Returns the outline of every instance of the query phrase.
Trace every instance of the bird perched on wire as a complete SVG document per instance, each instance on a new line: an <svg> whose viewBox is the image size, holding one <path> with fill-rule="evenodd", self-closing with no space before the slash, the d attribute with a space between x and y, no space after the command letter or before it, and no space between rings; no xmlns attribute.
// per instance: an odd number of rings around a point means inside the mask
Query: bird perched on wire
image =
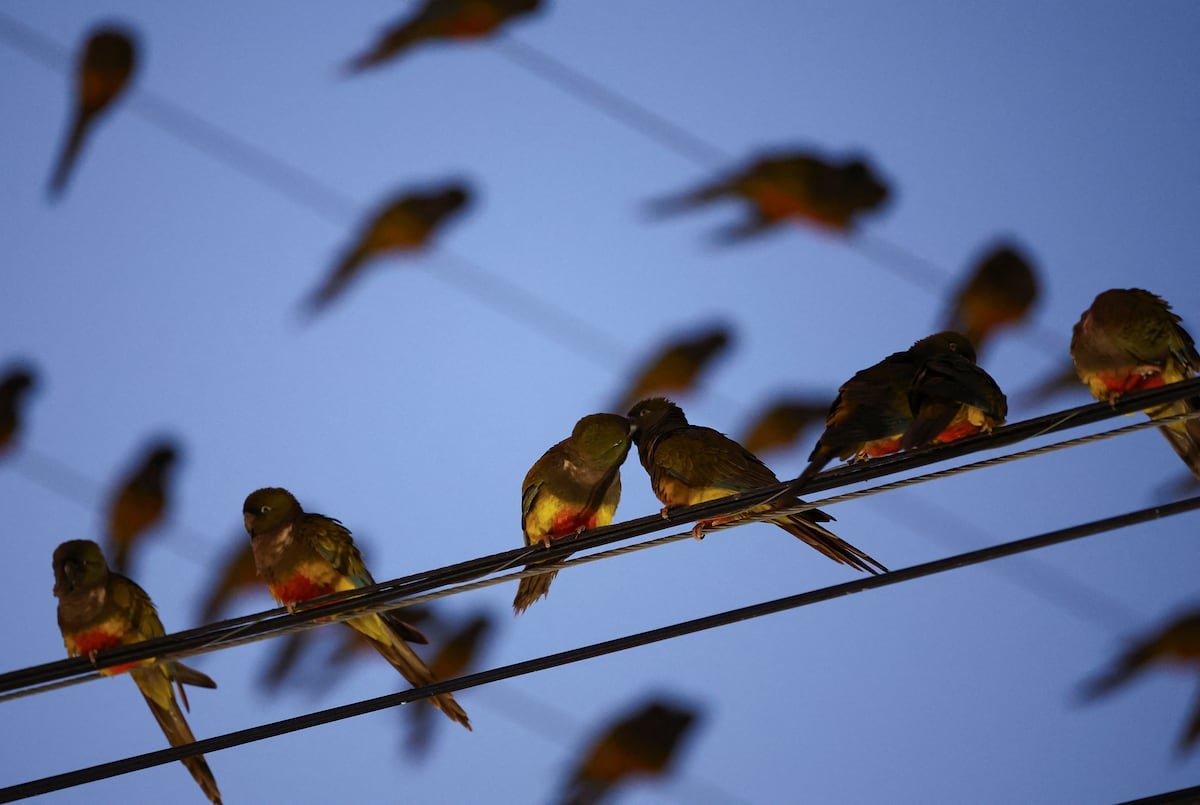
<svg viewBox="0 0 1200 805"><path fill-rule="evenodd" d="M841 386L826 416L826 427L809 456L809 464L793 485L797 489L819 472L834 458L859 460L897 452L914 420L909 395L920 368L930 359L954 353L970 355L973 364L974 351L966 337L958 333L943 331L919 340L906 350L894 353L875 364L858 372Z"/></svg>
<svg viewBox="0 0 1200 805"><path fill-rule="evenodd" d="M24 366L17 366L9 370L0 380L0 456L9 451L16 443L22 428L23 411L26 395L36 386L36 376L31 368Z"/></svg>
<svg viewBox="0 0 1200 805"><path fill-rule="evenodd" d="M593 414L579 419L568 438L554 445L535 462L523 479L521 503L523 536L526 546L542 545L548 549L556 541L572 537L587 529L609 525L613 520L621 493L620 470L631 446L631 424L623 417L612 414ZM546 596L557 571L547 572L521 579L513 603L514 613L520 614L539 598ZM537 560L527 564L526 568L537 568Z"/></svg>
<svg viewBox="0 0 1200 805"><path fill-rule="evenodd" d="M856 227L861 217L881 208L889 196L888 186L863 158L853 157L838 161L827 159L815 153L787 151L766 155L754 160L748 165L680 196L655 203L651 210L665 215L727 198L740 198L749 203L749 215L743 223L725 229L719 237L726 241L735 241L761 234L788 220L799 221L837 232L848 233Z"/></svg>
<svg viewBox="0 0 1200 805"><path fill-rule="evenodd" d="M701 375L711 366L712 362L728 349L732 335L731 330L722 324L704 328L692 336L673 339L661 345L639 369L615 406L617 410L626 410L640 399L657 394L682 394L692 389Z"/></svg>
<svg viewBox="0 0 1200 805"><path fill-rule="evenodd" d="M946 318L945 329L964 333L978 352L994 332L1005 327L1020 323L1028 314L1038 296L1038 282L1032 263L1015 246L1002 244L990 249L977 264L955 295Z"/></svg>
<svg viewBox="0 0 1200 805"><path fill-rule="evenodd" d="M426 192L417 192L400 195L389 201L370 221L324 283L314 293L308 303L309 313L317 313L342 293L351 280L359 274L369 260L389 253L409 253L421 250L428 246L438 231L455 215L461 212L470 201L470 189L466 186L455 182Z"/></svg>
<svg viewBox="0 0 1200 805"><path fill-rule="evenodd" d="M968 343L928 358L920 365L909 389L908 398L913 419L901 439L900 449L911 450L929 445L947 443L981 432L989 432L996 426L1004 423L1007 415L1007 398L992 377L975 363L976 355Z"/></svg>
<svg viewBox="0 0 1200 805"><path fill-rule="evenodd" d="M78 61L76 71L76 84L72 122L49 184L49 194L55 198L65 189L75 162L89 132L99 118L124 92L136 67L137 59L137 46L132 34L119 28L101 27L90 32Z"/></svg>
<svg viewBox="0 0 1200 805"><path fill-rule="evenodd" d="M54 594L58 599L57 616L64 643L70 656L87 656L95 663L97 652L164 636L165 630L147 593L132 580L109 569L99 545L89 540L72 540L59 545L53 554ZM215 689L216 683L206 675L179 662L166 662L151 666L144 665L150 660L102 669L100 673L106 676L128 671L145 699L153 715L172 747L193 743L195 739L171 687L177 685L185 709L188 704L183 684ZM215 779L202 754L181 760L210 801L219 805L222 799Z"/></svg>
<svg viewBox="0 0 1200 805"><path fill-rule="evenodd" d="M819 398L812 396L783 395L770 401L753 417L739 440L747 449L756 454L787 448L796 442L802 432L811 425L822 420L828 409L828 398Z"/></svg>
<svg viewBox="0 0 1200 805"><path fill-rule="evenodd" d="M251 492L243 506L245 527L250 536L258 574L266 583L273 597L291 611L299 603L336 592L356 589L375 584L349 532L339 521L319 514L305 512L293 494L282 488L264 488ZM427 643L426 638L416 629L390 612L360 616L347 620L346 624L369 639L377 650L416 688L437 682L430 670L410 646L408 642ZM451 719L470 729L469 717L450 693L431 697L430 701Z"/></svg>
<svg viewBox="0 0 1200 805"><path fill-rule="evenodd" d="M780 483L775 474L750 451L718 431L690 424L678 406L663 397L640 401L629 413L641 463L648 473L654 493L664 505L664 515L673 507L692 505ZM820 510L813 509L770 521L833 560L870 573L887 570L883 565L837 536L820 524L834 519ZM782 494L747 511L700 521L693 527L693 535L699 540L707 529L740 519L746 516L802 504L800 499Z"/></svg>
<svg viewBox="0 0 1200 805"><path fill-rule="evenodd" d="M1160 630L1137 642L1107 670L1086 684L1083 694L1085 699L1091 700L1108 694L1125 684L1152 666L1170 664L1188 666L1200 672L1200 611L1192 611L1176 619ZM1193 746L1200 736L1200 700L1198 700L1179 744L1179 750L1185 751Z"/></svg>
<svg viewBox="0 0 1200 805"><path fill-rule="evenodd" d="M411 48L423 42L442 40L473 40L489 36L513 18L534 13L541 7L541 0L425 0L424 4L411 15L384 29L373 44L350 62L347 68L349 72L359 72L396 58Z"/></svg>
<svg viewBox="0 0 1200 805"><path fill-rule="evenodd" d="M1078 376L1096 399L1112 402L1127 392L1161 386L1196 377L1200 361L1193 338L1182 327L1180 318L1161 297L1142 289L1109 289L1098 295L1073 329L1070 350ZM1200 421L1199 417L1161 426L1159 430L1195 475L1200 479ZM1200 395L1144 410L1153 420L1200 411Z"/></svg>
<svg viewBox="0 0 1200 805"><path fill-rule="evenodd" d="M597 735L585 750L572 772L558 801L563 805L588 805L599 802L608 795L614 786L636 776L661 777L668 773L682 745L695 726L698 718L698 712L665 701L653 700L617 719Z"/></svg>
<svg viewBox="0 0 1200 805"><path fill-rule="evenodd" d="M113 568L119 572L128 572L137 548L145 534L162 521L169 504L173 470L179 455L178 447L170 441L158 441L151 445L134 468L119 484L109 506L108 515L108 546L114 557Z"/></svg>
<svg viewBox="0 0 1200 805"><path fill-rule="evenodd" d="M430 669L437 679L453 679L472 671L478 662L486 641L494 626L492 618L485 614L481 613L471 617L442 643L430 661ZM415 702L413 707L401 709L409 714L410 728L408 747L414 754L423 752L428 748L431 738L433 725L429 717L433 709L424 702Z"/></svg>

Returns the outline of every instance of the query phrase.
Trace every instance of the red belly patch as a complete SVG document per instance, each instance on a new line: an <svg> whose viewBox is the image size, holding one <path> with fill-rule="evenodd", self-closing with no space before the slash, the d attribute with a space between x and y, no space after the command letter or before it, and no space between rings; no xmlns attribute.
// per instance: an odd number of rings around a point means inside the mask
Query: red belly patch
<svg viewBox="0 0 1200 805"><path fill-rule="evenodd" d="M1161 374L1142 375L1137 373L1119 374L1102 373L1097 375L1107 390L1115 394L1121 394L1133 391L1160 387L1165 384Z"/></svg>
<svg viewBox="0 0 1200 805"><path fill-rule="evenodd" d="M877 457L891 454L897 452L900 448L902 436L896 436L883 439L876 440L866 443L861 451L862 456Z"/></svg>
<svg viewBox="0 0 1200 805"><path fill-rule="evenodd" d="M597 517L596 512L586 511L565 511L557 513L553 518L548 536L552 539L559 538L573 534L582 529L588 529L596 527Z"/></svg>
<svg viewBox="0 0 1200 805"><path fill-rule="evenodd" d="M981 426L975 425L965 420L946 428L936 437L933 442L942 444L952 442L980 432Z"/></svg>
<svg viewBox="0 0 1200 805"><path fill-rule="evenodd" d="M302 575L297 574L285 582L270 585L271 594L279 601L285 604L292 604L333 593L335 589L332 585L316 582Z"/></svg>
<svg viewBox="0 0 1200 805"><path fill-rule="evenodd" d="M79 633L71 637L72 648L78 654L86 656L92 653L120 646L124 643L119 636L102 629L95 629L90 631ZM140 664L135 662L106 668L99 672L103 675L112 675L122 673Z"/></svg>

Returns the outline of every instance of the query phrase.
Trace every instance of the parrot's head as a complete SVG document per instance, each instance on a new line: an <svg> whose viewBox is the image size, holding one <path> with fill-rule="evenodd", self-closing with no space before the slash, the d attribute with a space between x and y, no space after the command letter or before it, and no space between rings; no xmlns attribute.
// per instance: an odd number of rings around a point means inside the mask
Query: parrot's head
<svg viewBox="0 0 1200 805"><path fill-rule="evenodd" d="M697 718L698 714L693 711L660 701L655 701L647 707L644 713L648 732L660 736L665 740L673 741L691 725Z"/></svg>
<svg viewBox="0 0 1200 805"><path fill-rule="evenodd" d="M855 158L841 168L841 177L846 200L851 201L859 208L866 210L873 210L883 205L889 199L889 189L886 183L877 175L868 162L861 158Z"/></svg>
<svg viewBox="0 0 1200 805"><path fill-rule="evenodd" d="M274 531L289 523L303 513L300 504L292 494L283 488L263 488L253 492L246 498L243 509L245 528L251 537Z"/></svg>
<svg viewBox="0 0 1200 805"><path fill-rule="evenodd" d="M612 466L622 464L631 446L632 424L627 418L618 415L602 413L585 416L576 423L571 436L571 444L578 453L597 463Z"/></svg>
<svg viewBox="0 0 1200 805"><path fill-rule="evenodd" d="M18 367L6 374L0 382L0 395L10 395L14 397L32 388L35 383L35 376L31 370L25 367Z"/></svg>
<svg viewBox="0 0 1200 805"><path fill-rule="evenodd" d="M172 466L180 456L177 448L174 444L167 441L163 441L154 444L147 458L147 465L159 470L165 470Z"/></svg>
<svg viewBox="0 0 1200 805"><path fill-rule="evenodd" d="M98 544L89 540L72 540L60 544L53 554L53 568L55 576L54 596L61 597L83 590L87 590L103 584L106 580L109 572L107 564Z"/></svg>
<svg viewBox="0 0 1200 805"><path fill-rule="evenodd" d="M430 199L439 216L446 216L458 211L468 205L471 199L470 188L464 183L455 183L444 187L441 191L434 194Z"/></svg>
<svg viewBox="0 0 1200 805"><path fill-rule="evenodd" d="M732 339L732 332L729 327L719 326L706 333L696 343L698 350L705 355L715 355L725 350L729 345Z"/></svg>
<svg viewBox="0 0 1200 805"><path fill-rule="evenodd" d="M633 437L636 442L646 433L665 426L684 426L688 425L684 412L675 404L666 398L648 398L636 404L628 413L628 417L632 424L634 431Z"/></svg>
<svg viewBox="0 0 1200 805"><path fill-rule="evenodd" d="M83 68L88 71L110 74L128 74L133 70L136 60L137 46L132 34L127 31L113 27L104 27L92 31L86 44L83 55Z"/></svg>
<svg viewBox="0 0 1200 805"><path fill-rule="evenodd" d="M948 353L956 353L963 356L973 363L976 363L976 352L969 339L963 334L949 330L933 334L916 342L910 349L910 353L919 359L924 360Z"/></svg>

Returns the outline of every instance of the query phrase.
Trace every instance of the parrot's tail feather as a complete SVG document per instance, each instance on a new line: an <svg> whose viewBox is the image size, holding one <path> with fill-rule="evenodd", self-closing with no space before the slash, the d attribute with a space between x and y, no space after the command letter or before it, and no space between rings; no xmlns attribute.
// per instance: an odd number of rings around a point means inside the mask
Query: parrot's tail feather
<svg viewBox="0 0 1200 805"><path fill-rule="evenodd" d="M412 686L421 687L436 683L438 681L425 663L405 641L393 633L389 633L390 639L385 643L369 633L365 632L375 647ZM429 702L442 711L446 716L470 730L471 726L467 714L454 698L452 694L440 694L429 698ZM359 628L353 620L348 625Z"/></svg>
<svg viewBox="0 0 1200 805"><path fill-rule="evenodd" d="M788 491L800 491L806 483L823 470L826 465L835 457L835 452L830 448L819 441L809 457L809 463L795 481L788 487Z"/></svg>
<svg viewBox="0 0 1200 805"><path fill-rule="evenodd" d="M806 543L834 561L848 565L858 570L874 574L889 572L887 568L864 552L843 540L831 532L801 515L792 515L772 521L788 532Z"/></svg>
<svg viewBox="0 0 1200 805"><path fill-rule="evenodd" d="M1176 452L1187 465L1193 474L1200 480L1200 417L1161 427L1160 430ZM1152 414L1157 418L1200 411L1200 398L1190 398L1173 404Z"/></svg>
<svg viewBox="0 0 1200 805"><path fill-rule="evenodd" d="M1180 752L1185 752L1191 749L1200 737L1200 692L1199 690L1193 706L1193 710L1188 724L1180 740L1179 749Z"/></svg>
<svg viewBox="0 0 1200 805"><path fill-rule="evenodd" d="M929 444L950 425L958 411L960 405L955 403L927 402L921 409L919 413L912 421L901 439L900 446L901 450L907 450L924 446Z"/></svg>
<svg viewBox="0 0 1200 805"><path fill-rule="evenodd" d="M169 697L167 706L163 706L143 690L143 695L150 709L163 732L172 746L179 746L195 742L194 736L170 690L170 683L159 669L145 669L147 673L156 673L161 676L153 684L165 684ZM214 777L203 756L196 755L181 760L208 799L216 805L221 805L221 795ZM144 683L144 677L139 683L140 688Z"/></svg>
<svg viewBox="0 0 1200 805"><path fill-rule="evenodd" d="M604 797L612 784L608 781L590 778L582 775L578 775L570 781L560 801L560 805L593 805L600 802Z"/></svg>
<svg viewBox="0 0 1200 805"><path fill-rule="evenodd" d="M519 615L537 600L548 595L549 589L557 571L548 571L541 574L520 579L518 590L513 602L514 613ZM529 564L526 568L535 568L536 564Z"/></svg>
<svg viewBox="0 0 1200 805"><path fill-rule="evenodd" d="M180 683L197 687L213 689L217 689L217 683L209 676L195 669L177 662L172 664L172 674L175 680Z"/></svg>
<svg viewBox="0 0 1200 805"><path fill-rule="evenodd" d="M1157 647L1153 642L1134 648L1125 654L1113 668L1085 684L1081 692L1081 698L1086 702L1106 695L1127 682L1141 671L1157 655Z"/></svg>
<svg viewBox="0 0 1200 805"><path fill-rule="evenodd" d="M66 187L77 159L92 117L88 112L81 110L76 113L71 129L53 173L47 190L51 198L57 198Z"/></svg>

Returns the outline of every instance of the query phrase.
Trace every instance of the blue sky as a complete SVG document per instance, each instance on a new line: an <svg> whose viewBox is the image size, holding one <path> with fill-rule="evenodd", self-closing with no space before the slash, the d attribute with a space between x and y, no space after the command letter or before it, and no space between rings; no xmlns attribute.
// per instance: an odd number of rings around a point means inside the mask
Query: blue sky
<svg viewBox="0 0 1200 805"><path fill-rule="evenodd" d="M4 669L60 658L49 558L61 540L100 536L105 492L150 437L172 433L185 446L170 523L140 557L134 576L154 597L168 630L190 627L217 560L238 537L241 501L255 487L279 484L364 537L380 579L519 546L519 483L531 463L584 415L604 408L632 368L664 337L718 317L732 323L738 340L698 392L680 400L692 421L735 434L766 397L783 389L824 390L936 328L945 296L973 259L1002 236L1023 244L1042 274L1036 329L998 339L983 363L1009 394L1014 421L1086 400L1082 390L1032 409L1016 393L1062 364L1073 323L1101 289L1138 285L1166 296L1196 334L1200 134L1200 12L1193 3L715 3L561 0L510 34L638 101L737 160L784 145L867 155L895 190L891 205L864 230L942 266L942 288L918 287L871 259L861 245L794 226L739 247L714 247L709 236L740 213L733 204L657 222L645 215L647 201L690 187L713 172L601 114L521 67L502 43L424 48L362 77L343 79L338 68L410 4L361 3L349 8L223 2L194 8L148 2L6 3L4 14L72 49L94 23L117 20L139 31L144 55L136 85L304 170L345 198L321 211L250 178L156 125L152 102L134 92L98 125L63 200L48 204L44 190L68 115L70 80L0 40L4 272L0 309L0 364L23 357L41 370L22 453L0 464L0 503L9 528ZM476 730L443 729L424 764L404 759L396 713L384 712L208 756L227 802L310 801L353 795L367 802L547 802L594 725L652 692L667 692L706 710L671 783L630 787L630 802L785 802L1088 802L1117 800L1195 784L1200 759L1173 755L1195 680L1159 672L1099 704L1077 707L1074 687L1137 634L1195 598L1196 516L1184 517L689 637L461 694ZM771 526L751 526L561 574L551 596L514 621L509 586L450 600L448 615L490 607L502 623L485 659L502 664L853 578ZM1160 436L1148 432L831 509L840 535L893 568L1149 505L1183 470ZM0 780L5 785L158 748L164 742L130 681L118 678L6 704ZM305 327L296 313L368 214L396 191L456 178L469 180L479 196L434 251L416 259L381 259L328 313ZM357 663L327 690L264 695L256 680L272 646L260 643L198 660L221 688L191 695L193 731L209 736L395 690L397 677L384 661ZM92 785L96 801L202 801L185 770L177 763ZM604 334L585 354L554 317L506 307L487 277L499 277ZM51 456L92 480L65 497L33 481L37 456ZM643 470L628 462L620 520L658 510ZM796 450L768 457L780 476L799 473L815 433ZM1112 602L1080 604L1077 585ZM239 600L239 613L266 606L263 596ZM43 798L74 803L79 790Z"/></svg>

